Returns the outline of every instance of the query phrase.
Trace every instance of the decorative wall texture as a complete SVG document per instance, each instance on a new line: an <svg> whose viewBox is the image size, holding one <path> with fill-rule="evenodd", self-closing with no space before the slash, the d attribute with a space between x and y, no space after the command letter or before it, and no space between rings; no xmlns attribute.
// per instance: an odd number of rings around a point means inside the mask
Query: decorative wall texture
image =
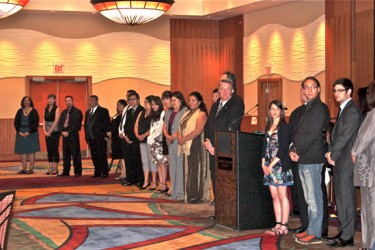
<svg viewBox="0 0 375 250"><path fill-rule="evenodd" d="M271 67L271 72L282 76L291 80L303 80L306 76L315 75L325 70L325 16L323 15L310 24L304 27L290 28L277 24L268 24L260 28L254 33L244 38L244 82L248 83L253 81L266 73L266 66Z"/></svg>
<svg viewBox="0 0 375 250"><path fill-rule="evenodd" d="M165 85L170 85L170 42L140 33L124 32L120 32L110 33L82 39L68 39L52 36L36 31L20 29L12 29L8 30L2 30L0 37L0 75L2 78L7 77L23 77L26 75L53 75L53 67L54 63L64 63L64 71L63 75L92 75L94 84L108 79L124 77L139 78L152 82Z"/></svg>

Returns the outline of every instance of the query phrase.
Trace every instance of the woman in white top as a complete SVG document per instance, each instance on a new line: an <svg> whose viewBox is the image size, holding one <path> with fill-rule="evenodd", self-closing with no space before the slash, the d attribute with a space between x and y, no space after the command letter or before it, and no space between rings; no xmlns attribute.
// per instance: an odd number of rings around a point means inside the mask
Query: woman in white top
<svg viewBox="0 0 375 250"><path fill-rule="evenodd" d="M152 97L151 106L152 110L151 115L151 120L150 133L147 139L147 142L150 146L151 157L153 162L158 165L158 170L159 180L160 184L158 188L157 193L163 193L167 192L166 180L166 176L167 175L163 174L162 168L166 165L164 165L167 161L167 157L163 153L163 144L162 146L163 137L162 130L163 126L164 114L163 106L161 98L157 96Z"/></svg>

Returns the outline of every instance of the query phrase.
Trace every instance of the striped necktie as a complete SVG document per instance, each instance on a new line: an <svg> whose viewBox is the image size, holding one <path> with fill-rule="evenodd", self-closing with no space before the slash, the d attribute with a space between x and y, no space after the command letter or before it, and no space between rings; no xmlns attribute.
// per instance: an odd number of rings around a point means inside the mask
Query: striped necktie
<svg viewBox="0 0 375 250"><path fill-rule="evenodd" d="M223 106L223 102L220 102L219 106L216 113L216 117L218 115Z"/></svg>

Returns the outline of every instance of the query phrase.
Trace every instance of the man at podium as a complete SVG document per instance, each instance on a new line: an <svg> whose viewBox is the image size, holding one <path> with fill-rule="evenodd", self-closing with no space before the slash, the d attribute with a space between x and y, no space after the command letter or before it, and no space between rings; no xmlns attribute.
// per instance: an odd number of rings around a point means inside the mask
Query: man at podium
<svg viewBox="0 0 375 250"><path fill-rule="evenodd" d="M210 154L210 168L213 192L215 195L215 142L214 133L217 129L223 131L228 130L239 131L242 118L244 111L244 103L242 99L235 93L235 89L236 77L233 73L229 72L224 72L220 79L219 85L218 87L219 99L211 108L208 119L206 123L204 132L206 140L205 143L205 148Z"/></svg>

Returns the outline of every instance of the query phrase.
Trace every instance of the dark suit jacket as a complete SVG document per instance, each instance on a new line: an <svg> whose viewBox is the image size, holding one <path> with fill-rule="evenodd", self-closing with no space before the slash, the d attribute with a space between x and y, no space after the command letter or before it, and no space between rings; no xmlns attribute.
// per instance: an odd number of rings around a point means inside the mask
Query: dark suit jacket
<svg viewBox="0 0 375 250"><path fill-rule="evenodd" d="M314 99L310 101L304 106L296 127L292 136L294 146L299 157L298 163L303 164L321 164L326 162L325 154L327 150L324 135L325 132L328 127L330 118L329 111L327 105L322 102L319 96Z"/></svg>
<svg viewBox="0 0 375 250"><path fill-rule="evenodd" d="M81 110L73 106L70 111L69 116L69 120L68 125L65 129L64 126L65 120L67 115L68 109L63 110L60 117L59 122L59 130L62 132L66 131L70 134L69 135L79 131L81 130L81 125L83 117Z"/></svg>
<svg viewBox="0 0 375 250"><path fill-rule="evenodd" d="M329 150L331 153L331 157L335 164L338 168L335 167L335 171L353 171L354 164L352 163L351 154L351 150L355 141L357 133L361 124L362 120L362 113L354 103L351 99L346 105L342 111L339 117L334 126L331 137L331 145Z"/></svg>
<svg viewBox="0 0 375 250"><path fill-rule="evenodd" d="M290 128L288 124L284 121L279 125L278 132L277 131L278 137L278 141L279 145L278 150L276 157L280 159L281 164L283 172L287 172L291 167L291 161L289 155L290 134L291 134ZM267 145L267 139L265 135L264 137L262 154L262 158L265 158L266 151Z"/></svg>
<svg viewBox="0 0 375 250"><path fill-rule="evenodd" d="M127 112L126 117L126 121L124 125L124 132L125 134L129 139L130 140L134 142L139 142L135 135L134 128L136 120L140 112L144 111L144 107L140 105L139 104L134 113L132 113L132 109L129 109Z"/></svg>
<svg viewBox="0 0 375 250"><path fill-rule="evenodd" d="M110 131L110 118L108 109L98 106L94 113L92 115L93 122L92 133L94 137L94 139L103 139L106 137L106 133ZM88 124L87 122L91 109L88 109L85 114L85 119L84 123L85 135L86 141L88 141Z"/></svg>
<svg viewBox="0 0 375 250"><path fill-rule="evenodd" d="M230 128L234 131L239 131L242 119L241 117L244 113L244 103L242 99L238 95L234 93L232 96L222 108L217 116L216 114L220 103L219 99L213 106L212 105L207 121L205 125L205 138L210 139L212 145L215 146L214 137L214 131L219 130L229 130Z"/></svg>

